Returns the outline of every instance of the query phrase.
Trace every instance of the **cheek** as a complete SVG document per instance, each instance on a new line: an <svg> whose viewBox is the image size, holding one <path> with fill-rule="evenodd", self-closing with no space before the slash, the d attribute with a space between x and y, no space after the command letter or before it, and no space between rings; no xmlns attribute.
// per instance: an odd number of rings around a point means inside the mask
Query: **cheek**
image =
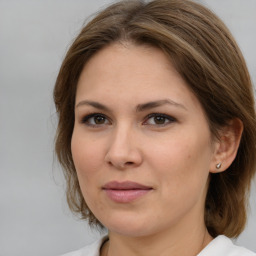
<svg viewBox="0 0 256 256"><path fill-rule="evenodd" d="M173 193L183 192L197 190L204 187L208 176L211 159L211 150L208 136L202 136L195 134L187 134L187 136L174 136L173 139L166 140L162 143L154 147L153 151L149 153L151 156L149 165L153 166L158 179L166 184L165 188L169 190L171 189ZM181 190L184 186L188 189Z"/></svg>
<svg viewBox="0 0 256 256"><path fill-rule="evenodd" d="M87 138L81 135L80 134L80 133L75 130L72 137L71 144L71 150L74 163L75 167L78 177L81 188L83 191L83 188L89 186L87 185L93 184L89 181L92 181L97 173L96 170L98 170L100 165L102 156L100 153L100 146L96 143L91 141Z"/></svg>
<svg viewBox="0 0 256 256"><path fill-rule="evenodd" d="M169 146L165 153L159 154L157 158L157 166L159 166L157 174L157 178L161 184L160 193L163 200L161 204L168 208L168 214L173 214L174 218L178 218L187 212L194 208L203 209L207 188L207 181L209 173L208 169L209 161L205 160L206 156L209 160L209 148L203 143L198 143L200 140L185 138L187 142L177 144L174 140Z"/></svg>
<svg viewBox="0 0 256 256"><path fill-rule="evenodd" d="M102 158L100 149L101 147L96 143L91 141L87 138L81 135L75 130L71 142L71 147L72 155L75 167L77 174L80 187L84 198L89 208L93 210L96 206L95 205L95 196L97 199L98 187L98 183L100 179L100 173L97 171L101 169ZM101 203L97 200L97 207L99 208L101 207Z"/></svg>

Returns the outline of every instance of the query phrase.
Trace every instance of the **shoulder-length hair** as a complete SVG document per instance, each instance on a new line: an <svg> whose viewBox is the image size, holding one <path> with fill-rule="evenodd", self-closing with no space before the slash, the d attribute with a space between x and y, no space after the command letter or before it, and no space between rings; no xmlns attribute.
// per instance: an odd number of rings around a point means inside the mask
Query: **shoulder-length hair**
<svg viewBox="0 0 256 256"><path fill-rule="evenodd" d="M230 167L224 172L210 175L210 180L205 205L205 223L210 234L214 237L221 234L231 237L237 237L245 227L248 195L252 178L255 173L256 159L256 127L255 106L252 85L245 61L234 39L222 21L208 9L197 3L187 0L156 0L148 2L135 0L117 2L102 11L84 27L71 46L66 55L59 72L54 90L54 99L59 119L55 148L59 161L63 167L67 184L67 200L72 211L78 213L92 224L101 225L87 206L80 189L71 153L71 140L74 124L74 108L77 83L81 72L86 62L97 52L111 43L128 41L138 45L150 45L161 49L166 55L200 102L206 114L211 132L214 137L218 139L218 130L222 127L226 126L231 119L238 118L243 122L244 128L237 156Z"/></svg>

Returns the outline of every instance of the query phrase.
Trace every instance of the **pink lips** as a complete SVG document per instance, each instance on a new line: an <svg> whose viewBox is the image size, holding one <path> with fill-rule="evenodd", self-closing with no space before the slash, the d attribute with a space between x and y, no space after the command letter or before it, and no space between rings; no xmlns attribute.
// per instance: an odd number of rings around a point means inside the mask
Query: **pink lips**
<svg viewBox="0 0 256 256"><path fill-rule="evenodd" d="M149 187L144 185L129 181L123 182L112 181L104 185L103 188L109 198L114 201L118 203L128 203L133 201L141 197L146 194L152 190L152 187Z"/></svg>

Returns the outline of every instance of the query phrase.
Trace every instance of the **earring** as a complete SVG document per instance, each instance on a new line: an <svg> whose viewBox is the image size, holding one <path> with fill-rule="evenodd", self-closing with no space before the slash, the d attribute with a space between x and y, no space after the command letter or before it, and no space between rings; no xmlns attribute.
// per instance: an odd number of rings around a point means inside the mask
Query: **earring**
<svg viewBox="0 0 256 256"><path fill-rule="evenodd" d="M219 169L221 168L222 163L221 162L217 164L216 163L216 168Z"/></svg>

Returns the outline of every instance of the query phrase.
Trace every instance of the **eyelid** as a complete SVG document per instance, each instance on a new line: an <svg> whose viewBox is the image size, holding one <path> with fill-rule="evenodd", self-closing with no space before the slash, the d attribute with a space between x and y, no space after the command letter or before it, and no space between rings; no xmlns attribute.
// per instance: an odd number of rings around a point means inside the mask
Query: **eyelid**
<svg viewBox="0 0 256 256"><path fill-rule="evenodd" d="M169 124L177 121L177 119L172 116L162 113L152 113L148 115L147 115L145 119L145 121L143 121L144 126L145 125L160 126L165 126ZM165 118L169 121L168 123L160 124L146 124L146 123L150 118L155 117L159 117L157 116Z"/></svg>
<svg viewBox="0 0 256 256"><path fill-rule="evenodd" d="M110 124L111 124L111 119L109 117L102 113L100 113L96 112L98 113L94 113L88 114L83 116L80 121L81 123L86 125L89 126L95 127L99 127ZM91 124L87 121L91 118L95 117L98 116L105 118L108 122L107 124L106 123L102 124Z"/></svg>
<svg viewBox="0 0 256 256"><path fill-rule="evenodd" d="M106 115L102 113L98 112L94 112L96 113L90 113L82 116L81 120L80 118L80 123L88 126L95 127L101 127L105 125L110 125L112 124L112 120ZM167 114L161 113L150 113L145 117L143 123L142 121L142 125L154 126L161 127L165 126L177 121L177 119ZM162 117L169 121L162 124L156 124L158 123L152 124L148 123L148 121L150 118L154 118L155 117ZM103 117L107 123L99 124L91 124L91 123L87 121L91 118L98 117L96 116Z"/></svg>

